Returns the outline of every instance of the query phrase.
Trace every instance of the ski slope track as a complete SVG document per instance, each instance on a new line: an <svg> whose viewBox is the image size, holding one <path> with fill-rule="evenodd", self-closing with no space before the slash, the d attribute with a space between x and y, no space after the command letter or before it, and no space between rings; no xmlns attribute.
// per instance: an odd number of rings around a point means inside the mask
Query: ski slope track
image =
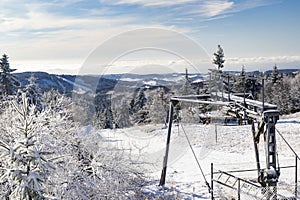
<svg viewBox="0 0 300 200"><path fill-rule="evenodd" d="M91 92L92 90L86 86L81 85L67 79L60 76L57 76L57 78L70 84L86 92ZM63 88L64 90L66 89L64 88ZM77 90L76 92L78 92Z"/></svg>

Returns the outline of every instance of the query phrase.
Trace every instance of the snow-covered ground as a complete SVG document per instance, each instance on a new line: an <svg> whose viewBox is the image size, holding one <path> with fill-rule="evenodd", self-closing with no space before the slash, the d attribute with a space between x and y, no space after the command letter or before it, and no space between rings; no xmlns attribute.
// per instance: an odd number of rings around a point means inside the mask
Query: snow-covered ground
<svg viewBox="0 0 300 200"><path fill-rule="evenodd" d="M166 198L191 199L210 199L210 195L204 179L186 139L185 132L190 141L208 182L210 183L211 162L214 164L214 170L230 171L235 170L254 169L256 168L254 148L251 129L251 125L237 126L225 126L212 124L208 125L196 124L187 124L173 125L169 159L167 172L166 183L164 188L158 186L161 173L166 142L167 134L167 127L161 124L153 125L137 126L125 129L105 130L96 131L104 140L103 150L112 151L120 151L135 165L142 168L152 181L150 184L144 187L144 192L155 198L156 195L165 195ZM287 116L282 116L276 127L298 154L300 154L300 113ZM295 157L277 133L277 147L279 158L279 162L281 166L290 166L295 164ZM294 168L282 168L279 183L286 184L294 184ZM235 173L236 176L250 180L254 180L258 177L256 171L244 173ZM263 137L259 145L260 153L260 160L263 168L265 163ZM300 169L298 169L298 177L300 174ZM222 194L215 194L221 197Z"/></svg>

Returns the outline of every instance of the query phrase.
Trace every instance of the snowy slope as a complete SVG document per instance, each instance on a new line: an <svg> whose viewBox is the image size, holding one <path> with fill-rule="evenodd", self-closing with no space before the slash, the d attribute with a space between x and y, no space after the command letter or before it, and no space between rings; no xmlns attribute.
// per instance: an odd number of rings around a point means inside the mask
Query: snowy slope
<svg viewBox="0 0 300 200"><path fill-rule="evenodd" d="M43 91L47 91L51 89L53 89L57 90L61 92L68 92L72 91L73 87L73 84L69 82L65 81L64 81L58 76L53 74L49 74L44 72L25 72L23 73L16 73L15 75L20 82L21 82L21 86L24 87L29 83L28 79L33 75L34 76L36 80L35 82L39 88Z"/></svg>
<svg viewBox="0 0 300 200"><path fill-rule="evenodd" d="M162 163L164 154L167 130L163 125L156 125L138 126L126 129L106 130L100 130L99 133L107 142L107 147L122 150L131 162L136 165L144 168L152 183L144 187L144 192L149 194L149 196L154 198L161 194L167 198L190 199L210 199L210 195L206 186L204 178L201 173L191 150L188 145L184 132L185 131L190 141L208 182L210 182L210 169L211 163L214 163L214 170L221 170L225 171L249 169L255 169L256 167L254 150L253 146L251 128L249 125L239 126L226 126L183 124L183 128L180 126L173 126L173 129L170 148L170 154L165 188L158 187L162 167ZM299 115L285 116L277 123L277 128L288 141L298 154L300 154L300 132L300 120ZM279 159L281 166L293 165L295 158L282 139L277 134L277 140ZM293 183L293 169L281 169L280 184ZM240 173L234 174L251 181L257 179L257 172ZM260 158L262 167L264 167L264 147L262 141L259 145L260 151ZM225 194L215 194L221 196Z"/></svg>
<svg viewBox="0 0 300 200"><path fill-rule="evenodd" d="M57 76L57 78L62 80L63 81L68 83L76 87L77 88L79 88L86 92L90 92L91 90L89 87L76 83L73 81L72 81L60 76Z"/></svg>

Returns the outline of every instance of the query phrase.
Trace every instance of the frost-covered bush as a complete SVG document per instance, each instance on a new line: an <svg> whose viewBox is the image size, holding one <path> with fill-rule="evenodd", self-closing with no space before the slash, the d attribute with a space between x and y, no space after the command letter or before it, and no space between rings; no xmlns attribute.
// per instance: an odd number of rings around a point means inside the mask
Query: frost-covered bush
<svg viewBox="0 0 300 200"><path fill-rule="evenodd" d="M124 152L117 150L108 149L105 142L96 131L88 132L78 128L78 124L72 120L72 102L70 99L58 94L55 97L48 94L48 98L44 95L43 109L39 110L35 109L34 104L27 105L25 96L21 100L13 100L5 102L1 102L0 122L1 142L0 172L2 176L0 180L0 199L120 199L141 198L141 187L145 184L145 180L142 174L138 170L131 166L129 161L125 159Z"/></svg>
<svg viewBox="0 0 300 200"><path fill-rule="evenodd" d="M0 158L1 164L1 173L2 175L0 179L1 183L1 196L6 198L15 199L43 199L45 192L45 179L50 175L50 171L55 168L47 156L51 153L40 148L37 144L37 138L38 136L36 130L37 129L34 118L35 114L35 110L34 106L29 107L25 95L23 95L22 104L18 105L16 102L12 102L9 110L12 112L11 127L7 130L6 135L0 142L0 150L1 154ZM10 108L13 107L13 110Z"/></svg>
<svg viewBox="0 0 300 200"><path fill-rule="evenodd" d="M95 190L93 194L97 193L97 196L89 196L89 198L93 197L99 199L140 199L143 195L141 189L146 183L144 175L140 172L142 169L139 170L133 166L132 166L128 156L121 150L114 147L110 146L106 139L101 137L97 131L93 131L89 134L84 136L78 137L78 140L82 148L81 153L83 153L81 163L84 167L83 168L86 175L85 178L89 180L89 182L96 185L92 188Z"/></svg>

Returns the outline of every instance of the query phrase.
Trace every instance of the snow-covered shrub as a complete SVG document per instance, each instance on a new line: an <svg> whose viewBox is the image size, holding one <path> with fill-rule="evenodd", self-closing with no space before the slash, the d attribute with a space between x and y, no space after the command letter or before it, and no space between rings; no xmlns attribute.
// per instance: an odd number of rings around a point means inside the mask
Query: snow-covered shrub
<svg viewBox="0 0 300 200"><path fill-rule="evenodd" d="M47 139L49 148L55 148L56 155L64 157L58 162L56 162L56 168L49 180L49 184L54 187L49 187L48 192L53 194L57 199L126 199L135 197L141 194L141 187L145 184L145 179L137 169L133 168L125 157L122 151L118 150L114 150L107 148L107 144L95 130L91 129L90 125L85 128L78 129L78 125L71 120L72 110L71 106L72 102L65 97L61 96L49 101L52 109L46 110L49 122L46 127L49 133L43 137ZM59 110L59 115L55 114Z"/></svg>
<svg viewBox="0 0 300 200"><path fill-rule="evenodd" d="M1 102L1 118L0 123L1 139L1 156L0 160L2 177L1 176L0 191L1 199L5 198L11 199L31 198L36 199L48 197L57 197L67 188L64 187L68 171L69 163L76 163L77 159L70 159L74 156L75 149L74 145L76 142L73 135L78 126L71 119L70 104L71 100L61 95L46 102L42 111L36 111L34 104L27 105L27 97L23 96L22 101L17 100Z"/></svg>
<svg viewBox="0 0 300 200"><path fill-rule="evenodd" d="M147 183L141 169L134 168L129 161L128 156L121 150L109 145L105 138L101 138L98 132L93 130L89 134L78 137L78 144L80 147L80 161L82 172L87 183L92 185L89 189L90 191L88 198L107 199L138 199L143 196L141 188Z"/></svg>
<svg viewBox="0 0 300 200"><path fill-rule="evenodd" d="M49 176L50 171L55 168L47 156L51 153L40 148L37 144L37 138L38 136L36 130L37 128L35 119L35 110L34 106L28 106L27 100L25 95L23 95L22 104L19 106L16 102L12 102L9 110L11 111L12 115L11 123L9 128L6 133L6 137L3 137L0 141L0 150L1 154L0 158L1 164L1 173L2 175L0 179L1 183L1 196L6 198L17 199L42 199L44 196L44 185L45 179Z"/></svg>
<svg viewBox="0 0 300 200"><path fill-rule="evenodd" d="M72 101L61 94L51 98L43 98L47 100L40 112L35 109L33 104L29 106L26 102L27 98L23 95L23 101L9 101L2 104L0 126L1 135L0 138L1 142L0 173L2 174L0 185L0 199L65 199L120 199L141 198L141 188L145 183L145 179L138 169L132 167L124 155L124 151L108 149L105 145L108 144L101 138L97 132L89 130L79 129L77 123L72 120Z"/></svg>

